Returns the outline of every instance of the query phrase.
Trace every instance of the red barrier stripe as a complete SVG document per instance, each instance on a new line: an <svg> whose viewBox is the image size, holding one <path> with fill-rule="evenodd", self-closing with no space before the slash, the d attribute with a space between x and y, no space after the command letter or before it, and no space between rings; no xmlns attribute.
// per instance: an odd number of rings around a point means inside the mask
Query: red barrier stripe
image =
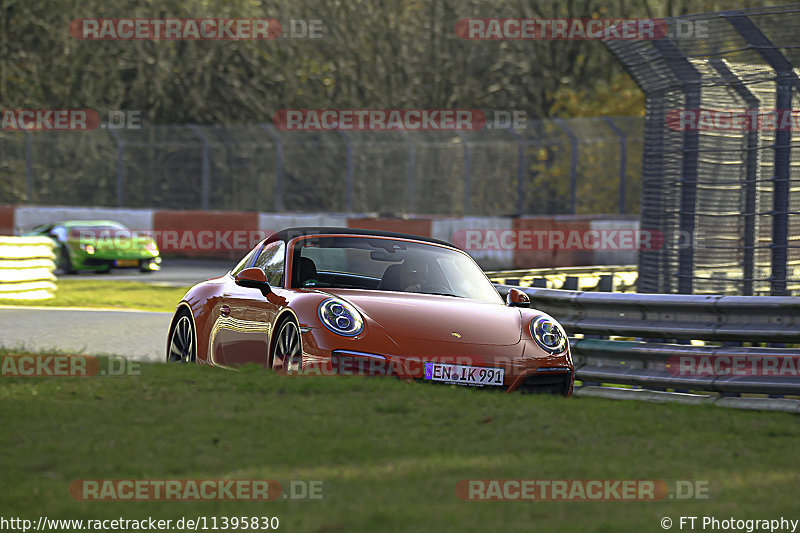
<svg viewBox="0 0 800 533"><path fill-rule="evenodd" d="M15 219L14 221L15 206L7 205L0 205L0 235L14 235Z"/></svg>
<svg viewBox="0 0 800 533"><path fill-rule="evenodd" d="M191 257L207 257L240 258L251 248L250 236L258 233L258 213L248 212L159 210L153 213L153 228L157 243L162 252L167 255Z"/></svg>

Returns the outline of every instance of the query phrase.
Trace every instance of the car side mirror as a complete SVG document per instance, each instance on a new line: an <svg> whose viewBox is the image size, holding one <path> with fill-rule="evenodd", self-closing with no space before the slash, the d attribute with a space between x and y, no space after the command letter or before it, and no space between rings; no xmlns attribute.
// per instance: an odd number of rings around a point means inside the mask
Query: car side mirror
<svg viewBox="0 0 800 533"><path fill-rule="evenodd" d="M530 307L530 298L527 294L520 290L515 288L510 288L507 294L506 299L506 305L510 307L522 307L526 308Z"/></svg>
<svg viewBox="0 0 800 533"><path fill-rule="evenodd" d="M243 270L236 275L235 280L236 284L243 287L259 289L265 295L271 292L271 288L266 278L266 275L262 269L255 267L250 267Z"/></svg>

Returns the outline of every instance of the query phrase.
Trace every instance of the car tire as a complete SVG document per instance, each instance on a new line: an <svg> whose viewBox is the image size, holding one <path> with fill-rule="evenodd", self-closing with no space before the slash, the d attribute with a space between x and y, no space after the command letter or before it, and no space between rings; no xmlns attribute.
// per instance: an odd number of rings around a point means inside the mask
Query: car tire
<svg viewBox="0 0 800 533"><path fill-rule="evenodd" d="M73 267L69 251L66 245L62 244L60 247L59 259L58 266L61 271L66 274L75 274L76 272Z"/></svg>
<svg viewBox="0 0 800 533"><path fill-rule="evenodd" d="M166 354L166 362L184 364L192 363L196 361L197 347L196 342L197 338L196 333L191 315L189 311L182 307L180 311L177 312L170 328L170 332L168 337L169 341Z"/></svg>
<svg viewBox="0 0 800 533"><path fill-rule="evenodd" d="M270 356L271 368L279 370L286 374L299 374L302 368L303 361L302 354L302 340L297 322L291 316L281 321L275 329L278 333L272 343L272 348Z"/></svg>

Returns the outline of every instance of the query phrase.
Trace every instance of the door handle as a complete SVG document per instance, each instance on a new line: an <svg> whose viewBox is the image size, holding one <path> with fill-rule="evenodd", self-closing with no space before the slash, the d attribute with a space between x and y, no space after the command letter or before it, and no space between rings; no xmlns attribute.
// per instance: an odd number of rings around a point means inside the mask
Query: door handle
<svg viewBox="0 0 800 533"><path fill-rule="evenodd" d="M223 317L227 317L229 316L231 312L231 308L227 305L222 305L220 309L220 315Z"/></svg>

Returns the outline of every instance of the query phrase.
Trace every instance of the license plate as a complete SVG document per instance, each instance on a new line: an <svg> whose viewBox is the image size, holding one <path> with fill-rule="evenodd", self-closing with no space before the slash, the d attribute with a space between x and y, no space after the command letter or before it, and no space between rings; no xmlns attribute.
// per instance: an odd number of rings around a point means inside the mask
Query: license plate
<svg viewBox="0 0 800 533"><path fill-rule="evenodd" d="M135 267L139 265L139 264L138 260L116 260L115 262L115 266L120 267Z"/></svg>
<svg viewBox="0 0 800 533"><path fill-rule="evenodd" d="M442 363L425 362L425 380L437 381L465 385L478 386L491 385L502 386L504 377L504 369L471 366Z"/></svg>

